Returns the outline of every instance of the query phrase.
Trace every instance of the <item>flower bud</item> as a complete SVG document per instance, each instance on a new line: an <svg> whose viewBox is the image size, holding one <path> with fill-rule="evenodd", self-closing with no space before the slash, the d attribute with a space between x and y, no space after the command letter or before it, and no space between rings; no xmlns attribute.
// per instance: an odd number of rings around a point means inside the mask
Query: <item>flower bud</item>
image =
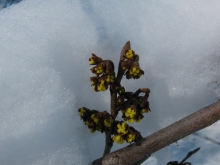
<svg viewBox="0 0 220 165"><path fill-rule="evenodd" d="M122 86L120 86L118 90L119 95L123 94L125 92L125 88Z"/></svg>
<svg viewBox="0 0 220 165"><path fill-rule="evenodd" d="M124 120L129 122L130 123L134 123L135 119L133 118L129 118L125 117Z"/></svg>
<svg viewBox="0 0 220 165"><path fill-rule="evenodd" d="M107 117L109 118L104 119L104 124L106 127L110 127L112 124L114 120L112 116Z"/></svg>
<svg viewBox="0 0 220 165"><path fill-rule="evenodd" d="M92 85L92 89L96 92L100 91L97 89L97 85Z"/></svg>
<svg viewBox="0 0 220 165"><path fill-rule="evenodd" d="M99 80L99 77L95 76L94 77L90 77L90 81L92 85L94 85L98 84Z"/></svg>
<svg viewBox="0 0 220 165"><path fill-rule="evenodd" d="M89 128L94 127L95 127L96 124L95 123L92 119L88 118L89 119L85 119L84 124L88 126Z"/></svg>
<svg viewBox="0 0 220 165"><path fill-rule="evenodd" d="M142 113L140 114L147 113L150 111L151 111L149 105L149 103L148 100L143 108L142 107L140 112Z"/></svg>
<svg viewBox="0 0 220 165"><path fill-rule="evenodd" d="M94 54L93 53L91 58L89 58L89 64L92 65L96 65L102 62L103 61L102 58L99 57Z"/></svg>
<svg viewBox="0 0 220 165"><path fill-rule="evenodd" d="M132 65L133 61L129 60L127 60L123 62L122 61L121 66L122 70L125 71L128 69L130 69L131 65Z"/></svg>
<svg viewBox="0 0 220 165"><path fill-rule="evenodd" d="M108 113L107 111L103 111L102 113L104 120L104 126L109 127L111 126L114 121L114 120L113 116Z"/></svg>
<svg viewBox="0 0 220 165"><path fill-rule="evenodd" d="M114 74L114 63L110 60L105 60L105 73L108 74Z"/></svg>
<svg viewBox="0 0 220 165"><path fill-rule="evenodd" d="M92 127L90 128L89 128L91 133L94 133L96 130L96 128Z"/></svg>
<svg viewBox="0 0 220 165"><path fill-rule="evenodd" d="M91 117L92 120L97 124L100 120L101 117L100 117L99 113L95 113L97 114L92 114Z"/></svg>
<svg viewBox="0 0 220 165"><path fill-rule="evenodd" d="M80 116L83 117L88 116L90 114L90 110L84 107L81 108L80 107L78 111Z"/></svg>
<svg viewBox="0 0 220 165"><path fill-rule="evenodd" d="M118 96L117 101L117 105L120 105L124 103L124 96L122 95L120 96Z"/></svg>
<svg viewBox="0 0 220 165"><path fill-rule="evenodd" d="M138 99L138 104L140 107L144 107L147 101L148 100L144 98L146 97L139 96Z"/></svg>
<svg viewBox="0 0 220 165"><path fill-rule="evenodd" d="M97 86L97 90L100 91L104 91L108 89L108 85L106 81L106 78L105 77L101 77L99 80L99 84Z"/></svg>
<svg viewBox="0 0 220 165"><path fill-rule="evenodd" d="M142 119L144 116L142 114L138 113L138 114L135 118L135 122L139 123Z"/></svg>
<svg viewBox="0 0 220 165"><path fill-rule="evenodd" d="M129 79L133 78L133 77L129 72L128 70L126 73L126 78Z"/></svg>
<svg viewBox="0 0 220 165"><path fill-rule="evenodd" d="M119 144L123 144L125 140L123 136L124 135L117 134L113 136L113 141L118 143Z"/></svg>

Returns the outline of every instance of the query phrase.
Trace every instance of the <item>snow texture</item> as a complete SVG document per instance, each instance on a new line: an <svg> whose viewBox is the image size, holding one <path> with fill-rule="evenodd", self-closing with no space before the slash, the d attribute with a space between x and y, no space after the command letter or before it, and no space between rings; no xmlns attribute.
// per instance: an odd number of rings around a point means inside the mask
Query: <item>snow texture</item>
<svg viewBox="0 0 220 165"><path fill-rule="evenodd" d="M1 49L0 58L0 96L1 100L0 109L0 165L25 165L29 164L36 165L85 165L102 155L104 144L104 135L99 133L91 134L80 119L77 113L78 108L84 106L92 109L109 110L109 92L95 93L91 88L89 79L92 75L89 70L88 59L93 52L104 59L110 59L117 65L122 46L129 40L133 49L140 55L140 65L146 74L139 80L128 80L123 79L122 83L128 91L134 91L141 87L147 87L151 89L150 100L151 113L147 114L140 124L134 124L134 127L141 131L144 137L166 126L215 101L220 98L219 76L220 50L220 4L218 0L183 1L169 0L148 1L140 0L136 1L126 0L116 1L56 0L51 1L47 0L25 0L17 4L1 10L0 15L0 45ZM169 159L169 147L154 154L154 158L149 159L147 164L165 164ZM204 158L200 164L205 164L212 159L212 165L220 161L217 153ZM115 145L113 150L120 149L122 145ZM216 126L213 132L218 131Z"/></svg>

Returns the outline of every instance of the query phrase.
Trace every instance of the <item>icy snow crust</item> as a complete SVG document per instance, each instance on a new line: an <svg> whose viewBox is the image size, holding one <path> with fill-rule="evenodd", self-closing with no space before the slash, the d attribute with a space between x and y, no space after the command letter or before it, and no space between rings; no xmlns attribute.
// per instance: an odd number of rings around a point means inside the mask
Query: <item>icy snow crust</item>
<svg viewBox="0 0 220 165"><path fill-rule="evenodd" d="M151 89L150 102L152 112L146 115L141 124L133 124L141 132L144 137L180 119L204 106L215 102L220 96L219 92L220 34L220 2L216 0L207 0L193 1L189 0L179 1L172 0L168 1L162 0L117 1L115 0L103 2L99 1L73 0L56 0L52 2L48 0L25 0L20 3L0 11L0 45L1 49L0 58L0 96L1 100L0 109L0 165L25 165L29 164L36 165L84 165L101 156L104 146L104 135L98 133L90 134L88 129L84 126L77 113L78 108L84 106L92 109L109 110L109 92L97 93L92 91L89 80L90 74L88 63L88 59L91 53L95 53L105 59L110 59L117 64L122 46L130 39L132 47L141 58L140 64L145 73L144 77L138 80L121 81L128 91L134 91L141 87L147 87ZM169 156L167 147L154 155L164 164ZM157 164L154 160L150 159L148 164ZM121 147L116 144L113 150Z"/></svg>

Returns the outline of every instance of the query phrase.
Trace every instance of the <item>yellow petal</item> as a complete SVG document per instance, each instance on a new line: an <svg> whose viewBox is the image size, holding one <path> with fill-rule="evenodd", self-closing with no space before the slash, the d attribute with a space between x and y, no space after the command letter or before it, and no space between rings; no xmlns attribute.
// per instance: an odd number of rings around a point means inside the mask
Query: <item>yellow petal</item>
<svg viewBox="0 0 220 165"><path fill-rule="evenodd" d="M91 65L95 64L95 61L91 58L89 58L89 64Z"/></svg>

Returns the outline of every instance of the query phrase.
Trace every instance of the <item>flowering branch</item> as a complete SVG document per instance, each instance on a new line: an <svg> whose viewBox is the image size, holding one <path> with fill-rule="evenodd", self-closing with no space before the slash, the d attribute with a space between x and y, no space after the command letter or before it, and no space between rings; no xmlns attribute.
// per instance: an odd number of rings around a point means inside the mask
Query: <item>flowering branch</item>
<svg viewBox="0 0 220 165"><path fill-rule="evenodd" d="M103 155L104 156L110 153L112 147L114 142L121 144L125 142L130 143L136 142L142 139L141 133L133 127L128 125L126 122L132 123L135 122L140 122L143 117L143 114L150 111L148 99L150 91L148 88L142 88L138 89L135 93L131 92L127 92L121 84L121 80L124 76L128 79L139 79L144 73L139 64L139 57L131 48L129 40L122 49L118 66L117 76L115 76L115 70L114 63L110 60L104 60L93 53L89 60L89 64L95 66L90 69L95 76L91 77L90 78L92 89L96 92L106 91L108 88L110 92L110 103L110 114L106 111L100 112L97 110L91 110L85 107L79 108L78 112L85 125L89 128L91 133L98 131L102 133L105 132L105 147ZM120 110L122 114L122 121L117 121L116 118ZM144 96L140 96L138 95L144 92Z"/></svg>
<svg viewBox="0 0 220 165"><path fill-rule="evenodd" d="M117 75L115 78L114 65L110 60L104 60L94 54L92 56L89 60L89 63L96 66L91 69L92 73L96 74L96 76L90 78L93 90L97 92L100 91L104 91L110 88L111 102L110 109L111 115L107 111L101 112L94 110L90 110L84 107L79 109L79 113L81 118L91 131L92 132L96 131L105 132L106 142L103 157L93 161L93 165L115 165L119 164L124 165L138 165L150 157L151 154L175 142L180 139L208 126L220 119L220 101L202 109L171 125L145 138L142 137L140 132L126 123L140 122L143 117L143 114L151 111L149 105L148 99L150 91L148 88L140 88L135 92L127 92L121 84L121 80L125 74L127 79L138 79L145 73L140 67L138 61L139 61L139 57L131 48L129 40L122 49L119 62ZM114 152L110 153L112 147L114 142L121 144L125 141L133 144ZM121 112L123 121L119 121L115 120L119 111ZM138 96L143 92L144 96Z"/></svg>

